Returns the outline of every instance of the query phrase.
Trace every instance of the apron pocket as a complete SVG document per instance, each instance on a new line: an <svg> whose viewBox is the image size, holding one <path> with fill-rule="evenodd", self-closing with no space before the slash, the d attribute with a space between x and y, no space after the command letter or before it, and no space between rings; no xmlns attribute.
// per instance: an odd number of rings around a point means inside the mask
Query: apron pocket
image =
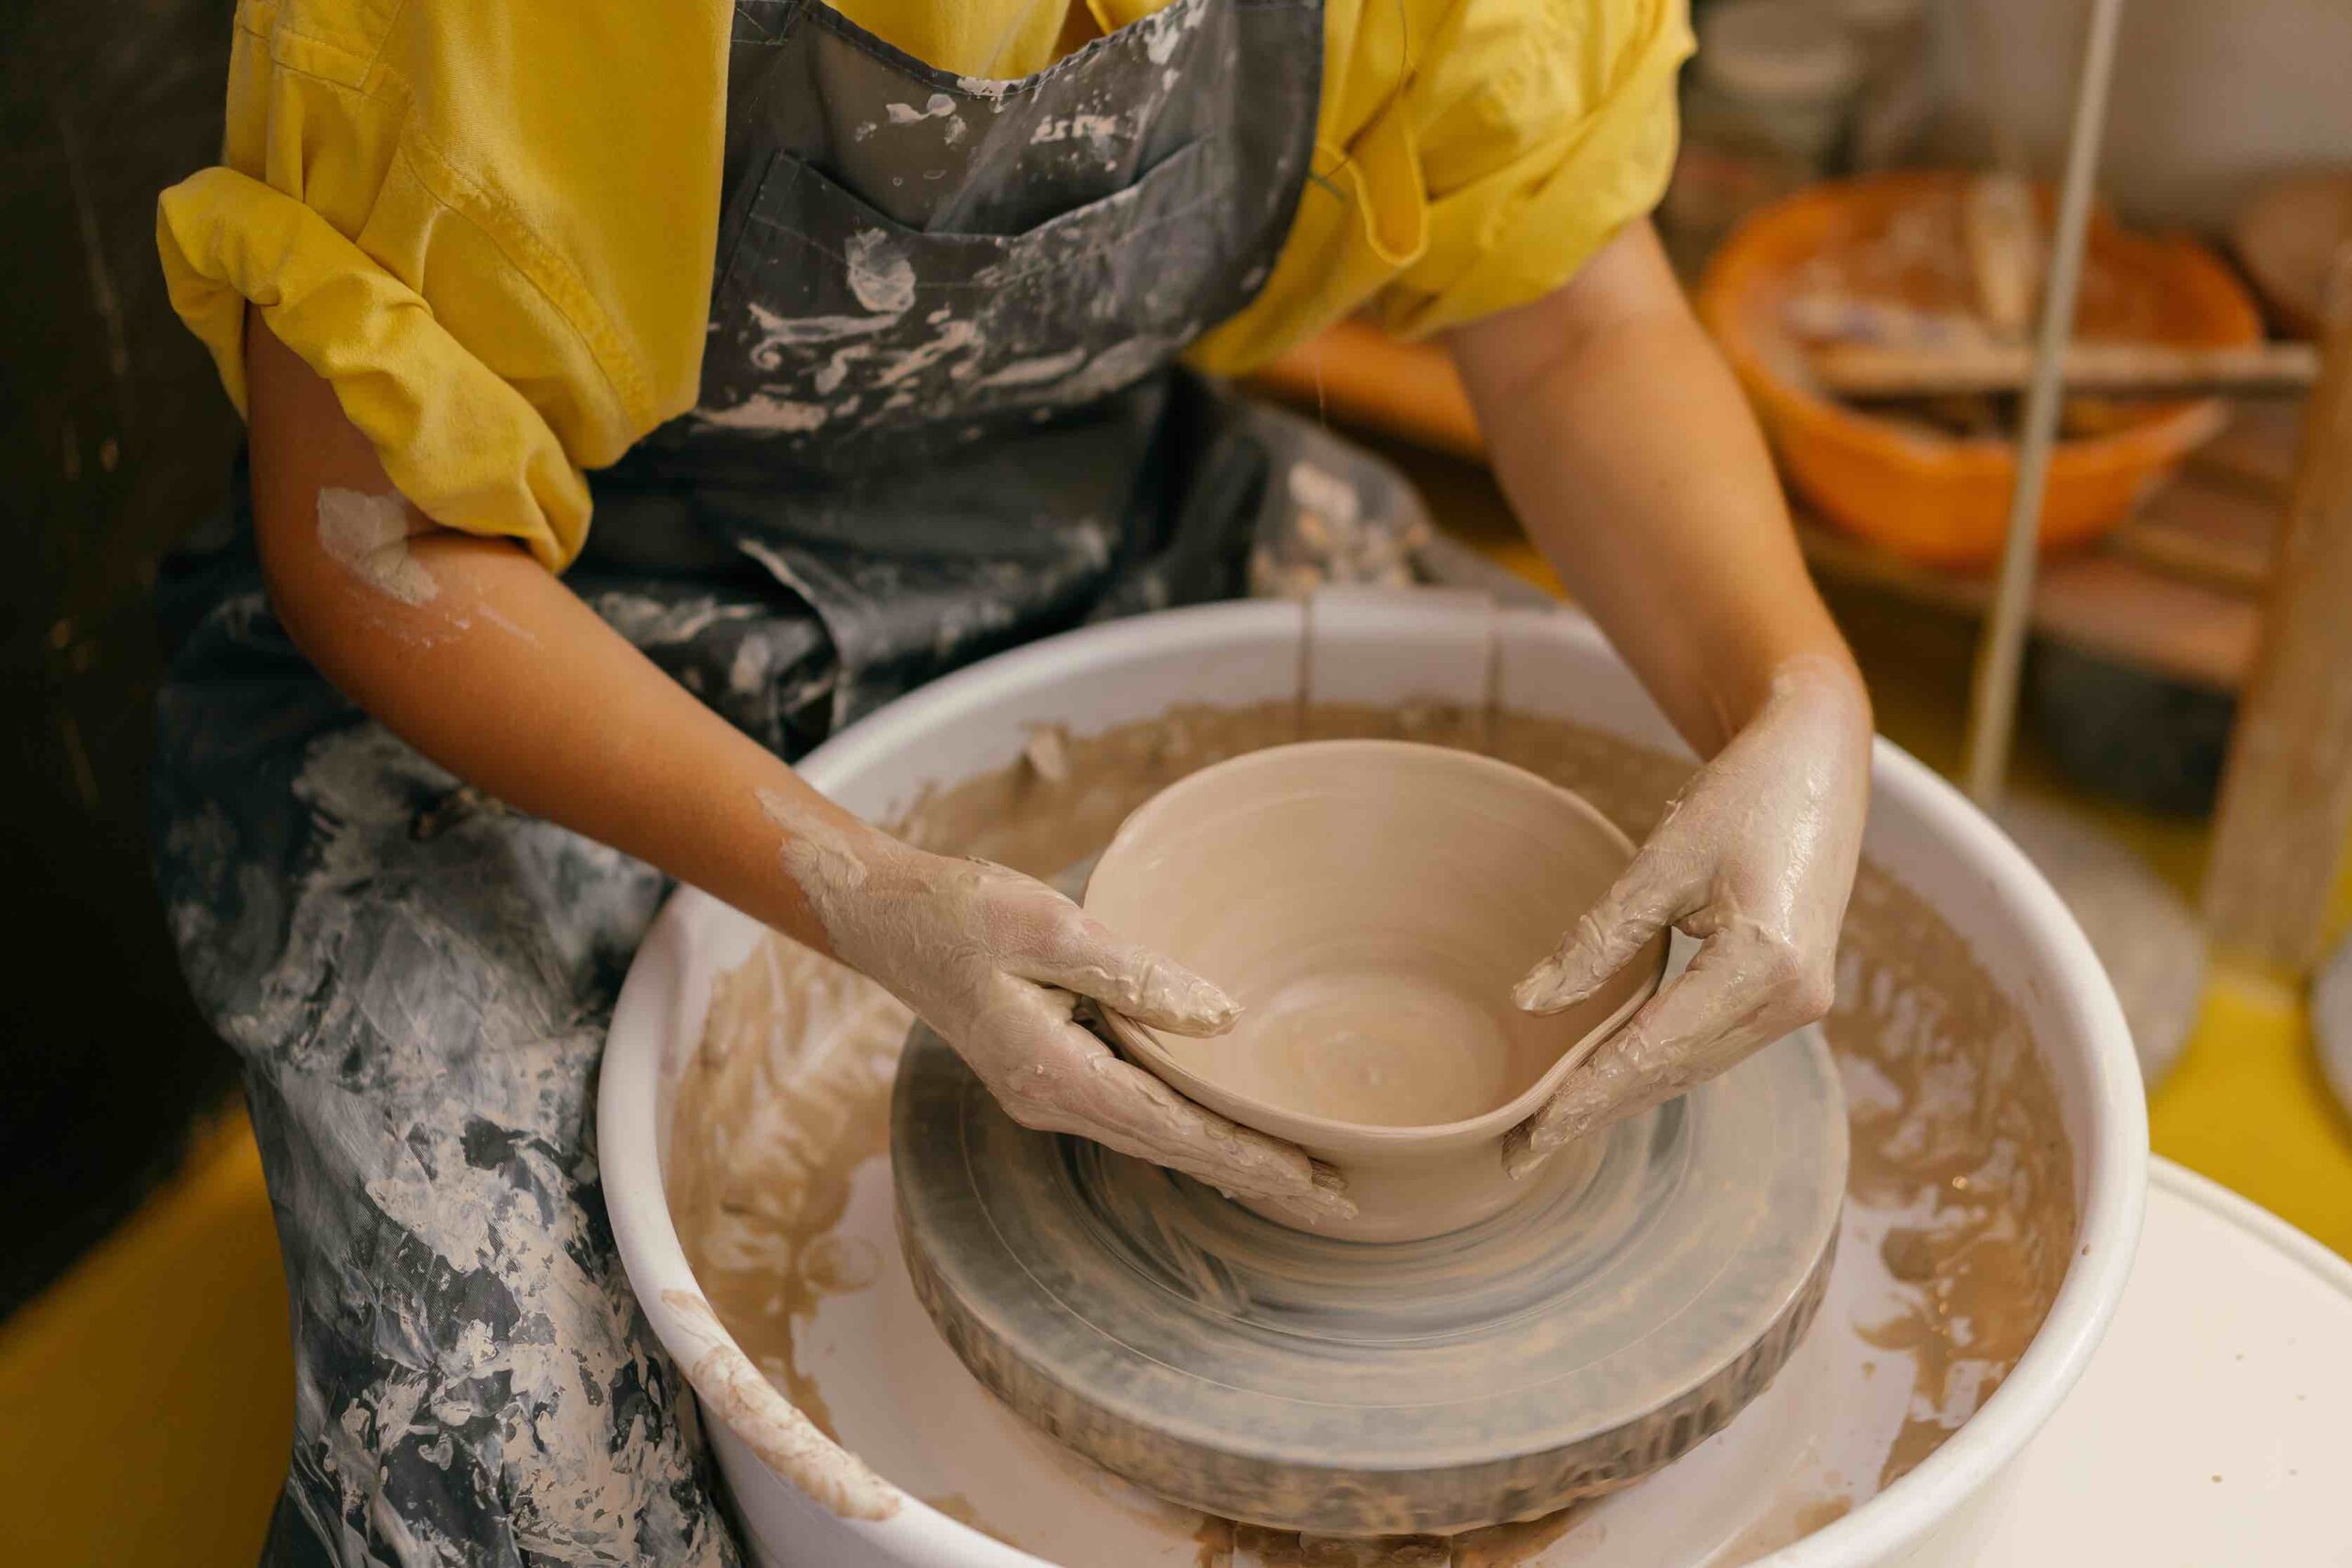
<svg viewBox="0 0 2352 1568"><path fill-rule="evenodd" d="M811 446L866 446L893 433L946 425L976 434L1009 419L1044 419L1102 399L1168 363L1205 326L1194 278L1227 243L1231 182L1225 143L1210 137L1185 144L1120 192L1073 208L1012 236L922 231L900 224L807 163L779 152L766 169L718 289L698 422Z"/></svg>

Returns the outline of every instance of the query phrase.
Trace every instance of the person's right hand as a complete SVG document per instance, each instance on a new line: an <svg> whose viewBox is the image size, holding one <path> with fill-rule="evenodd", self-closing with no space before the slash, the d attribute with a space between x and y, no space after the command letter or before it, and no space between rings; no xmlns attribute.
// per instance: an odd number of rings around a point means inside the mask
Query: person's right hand
<svg viewBox="0 0 2352 1568"><path fill-rule="evenodd" d="M1297 1148L1240 1126L1188 1100L1151 1074L1123 1060L1072 1018L1077 997L1088 998L1155 1028L1184 1035L1211 1036L1232 1027L1239 1008L1216 987L1170 961L1121 940L1054 889L998 864L920 852L874 829L831 820L795 823L784 861L821 924L836 956L888 988L955 1048L1015 1121L1031 1129L1072 1134L1195 1178L1222 1190L1270 1201L1306 1225L1354 1213L1335 1176Z"/></svg>

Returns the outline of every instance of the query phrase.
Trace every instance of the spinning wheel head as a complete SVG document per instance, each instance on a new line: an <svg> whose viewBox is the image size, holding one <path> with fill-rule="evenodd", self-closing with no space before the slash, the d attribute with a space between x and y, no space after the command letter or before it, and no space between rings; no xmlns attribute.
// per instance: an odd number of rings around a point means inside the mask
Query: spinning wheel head
<svg viewBox="0 0 2352 1568"><path fill-rule="evenodd" d="M1837 1071L1817 1032L1800 1031L1713 1083L1564 1152L1505 1211L1443 1236L1374 1245L1306 1235L1263 1219L1192 1182L1082 1142L1019 1129L937 1037L918 1027L901 1060L891 1116L899 1237L918 1292L943 1336L979 1380L1023 1417L1119 1475L1188 1506L1260 1524L1326 1534L1448 1533L1539 1514L1646 1476L1721 1427L1770 1382L1812 1322L1835 1251L1848 1145Z"/></svg>

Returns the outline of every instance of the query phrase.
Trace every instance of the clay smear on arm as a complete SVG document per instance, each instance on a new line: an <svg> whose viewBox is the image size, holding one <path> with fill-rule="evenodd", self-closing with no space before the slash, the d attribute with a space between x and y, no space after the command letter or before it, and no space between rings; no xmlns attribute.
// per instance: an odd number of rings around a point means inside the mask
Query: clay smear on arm
<svg viewBox="0 0 2352 1568"><path fill-rule="evenodd" d="M410 606L422 606L437 597L440 587L410 547L413 531L407 502L399 494L376 494L332 487L320 489L317 504L318 536L322 550L345 570L378 592Z"/></svg>

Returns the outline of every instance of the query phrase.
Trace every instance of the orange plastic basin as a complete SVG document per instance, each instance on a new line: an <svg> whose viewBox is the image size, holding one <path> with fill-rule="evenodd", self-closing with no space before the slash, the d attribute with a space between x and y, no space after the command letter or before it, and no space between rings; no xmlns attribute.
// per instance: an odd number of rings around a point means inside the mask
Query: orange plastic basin
<svg viewBox="0 0 2352 1568"><path fill-rule="evenodd" d="M1788 299L1834 278L1848 293L1929 311L1968 310L1973 294L1958 227L1965 174L1903 173L1815 187L1754 214L1716 252L1699 291L1698 309L1748 390L1792 484L1830 522L1917 562L1956 569L1990 566L1999 556L2016 467L2015 443L2004 437L1959 435L1835 401L1805 385L1804 345L1782 323ZM2191 241L2130 234L2100 213L2092 223L2075 325L2076 336L2213 347L2255 343L2263 332L2256 306L2219 258ZM2095 436L2061 440L2053 455L2040 530L2044 551L2088 542L2114 526L2226 418L2218 400L2121 404L2115 427Z"/></svg>

